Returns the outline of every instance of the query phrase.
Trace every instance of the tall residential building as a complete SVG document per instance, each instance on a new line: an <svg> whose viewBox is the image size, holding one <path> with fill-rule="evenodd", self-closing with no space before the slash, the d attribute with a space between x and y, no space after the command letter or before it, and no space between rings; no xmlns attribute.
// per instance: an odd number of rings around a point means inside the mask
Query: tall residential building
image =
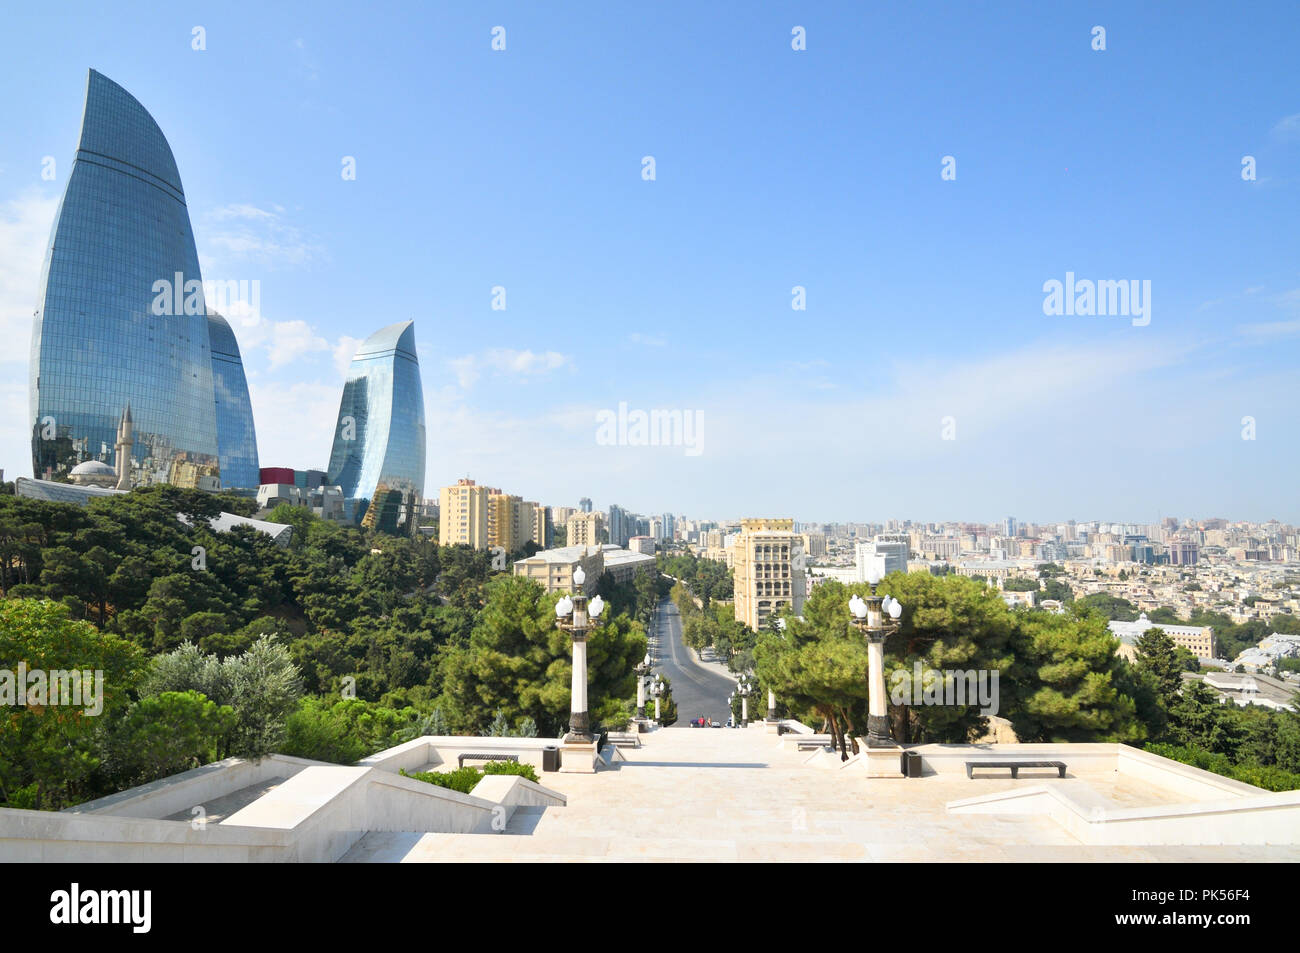
<svg viewBox="0 0 1300 953"><path fill-rule="evenodd" d="M882 576L894 572L906 573L909 554L909 536L905 534L877 535L874 541L858 540L855 545L855 578L859 581L865 581L871 568L877 568Z"/></svg>
<svg viewBox="0 0 1300 953"><path fill-rule="evenodd" d="M1003 535L1009 537L1016 537L1017 525L1015 517L1007 517L1004 521L1004 531Z"/></svg>
<svg viewBox="0 0 1300 953"><path fill-rule="evenodd" d="M455 486L448 486L440 488L439 505L439 543L444 546L461 544L484 550L489 544L489 488L477 485L472 479L459 479Z"/></svg>
<svg viewBox="0 0 1300 953"><path fill-rule="evenodd" d="M581 546L600 546L603 526L603 515L596 512L583 512L571 516L566 526L566 547Z"/></svg>
<svg viewBox="0 0 1300 953"><path fill-rule="evenodd" d="M29 419L34 477L62 478L83 461L113 462L119 422L129 402L133 421L130 485L164 482L208 489L220 487L220 451L212 350L199 264L184 192L173 153L157 123L136 99L102 74L90 69L79 143L45 254L31 342Z"/></svg>
<svg viewBox="0 0 1300 953"><path fill-rule="evenodd" d="M552 508L544 506L539 503L534 502L529 504L533 507L533 516L534 522L532 538L543 550L551 546L553 535Z"/></svg>
<svg viewBox="0 0 1300 953"><path fill-rule="evenodd" d="M621 547L626 547L628 541L635 533L634 522L630 513L616 504L610 504L608 520L609 544Z"/></svg>
<svg viewBox="0 0 1300 953"><path fill-rule="evenodd" d="M584 513L591 513L593 509L593 504L591 499L585 497L579 500L579 509Z"/></svg>
<svg viewBox="0 0 1300 953"><path fill-rule="evenodd" d="M372 334L359 347L352 359L340 404L328 470L328 483L340 486L354 518L366 525L392 533L414 533L417 511L422 498L425 472L426 434L421 379L412 321L394 323Z"/></svg>
<svg viewBox="0 0 1300 953"><path fill-rule="evenodd" d="M488 547L501 546L509 554L523 548L528 541L535 541L537 503L525 501L519 496L491 490L488 497Z"/></svg>
<svg viewBox="0 0 1300 953"><path fill-rule="evenodd" d="M670 513L664 513L662 517L663 529L663 538L670 542L675 539L676 525L674 514Z"/></svg>
<svg viewBox="0 0 1300 953"><path fill-rule="evenodd" d="M211 350L218 442L220 477L223 487L250 488L259 486L259 457L249 392L238 343L230 326L220 314L209 310L207 316Z"/></svg>
<svg viewBox="0 0 1300 953"><path fill-rule="evenodd" d="M762 628L773 613L785 606L790 606L795 613L801 613L805 592L803 541L800 534L795 533L793 519L742 519L740 534L735 541L733 562L735 585L735 618L757 631Z"/></svg>

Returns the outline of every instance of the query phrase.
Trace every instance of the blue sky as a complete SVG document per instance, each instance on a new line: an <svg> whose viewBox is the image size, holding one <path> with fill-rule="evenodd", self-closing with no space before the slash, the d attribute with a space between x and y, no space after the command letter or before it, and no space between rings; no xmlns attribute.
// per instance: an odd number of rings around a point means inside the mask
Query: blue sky
<svg viewBox="0 0 1300 953"><path fill-rule="evenodd" d="M151 111L174 148L206 278L260 280L260 320L233 321L250 378L263 465L325 466L346 360L358 340L392 321L415 319L429 421L428 490L465 475L551 504L595 503L708 518L782 514L800 519L1154 519L1159 515L1300 520L1297 366L1300 345L1300 6L1255 4L1249 14L1216 4L560 4L282 5L237 3L187 8L86 4L71 13L9 12L0 45L0 327L5 334L0 460L8 475L27 473L27 353L41 254L75 149L88 66L124 85ZM1045 316L1043 282L1076 277L1151 281L1151 324L1113 316ZM700 413L700 450L598 444L596 414L620 404ZM793 286L806 287L807 310L791 310ZM356 181L341 178L342 156L356 157ZM56 180L40 179L44 156L56 157ZM806 51L791 50L793 27L806 28ZM642 180L642 156L655 157L656 180ZM492 287L506 288L506 310L492 310ZM956 158L956 179L940 178L943 156ZM1256 157L1257 180L1241 178L1245 155ZM506 50L491 49L493 26L505 27ZM192 27L205 28L206 50L192 50ZM1106 50L1091 49L1096 25L1106 28ZM1243 418L1254 417L1255 440L1242 440Z"/></svg>

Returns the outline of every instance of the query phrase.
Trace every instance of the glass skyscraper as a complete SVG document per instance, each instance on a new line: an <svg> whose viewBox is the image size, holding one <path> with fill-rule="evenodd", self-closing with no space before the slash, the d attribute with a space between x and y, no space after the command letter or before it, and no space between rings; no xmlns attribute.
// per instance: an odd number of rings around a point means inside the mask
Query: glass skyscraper
<svg viewBox="0 0 1300 953"><path fill-rule="evenodd" d="M195 244L179 174L170 147L155 121L135 98L98 72L90 70L79 144L44 259L32 344L30 400L34 476L62 478L76 464L93 459L113 464L117 425L128 402L134 419L134 442L130 455L132 483L166 482L215 490L221 481L218 408L224 406L240 416L247 408L235 409L238 400L223 402L214 389L213 358ZM247 458L243 437L237 426L231 430L230 458L239 469ZM237 350L223 343L223 352L238 359ZM252 434L251 414L247 416L248 437Z"/></svg>
<svg viewBox="0 0 1300 953"><path fill-rule="evenodd" d="M328 483L339 485L354 517L363 524L392 533L414 532L418 505L423 495L426 433L421 379L412 322L408 321L381 328L360 345L350 365L340 405L328 471Z"/></svg>
<svg viewBox="0 0 1300 953"><path fill-rule="evenodd" d="M231 327L220 314L209 310L207 317L211 352L217 423L220 474L223 487L254 488L260 484L258 450L248 388L237 341Z"/></svg>

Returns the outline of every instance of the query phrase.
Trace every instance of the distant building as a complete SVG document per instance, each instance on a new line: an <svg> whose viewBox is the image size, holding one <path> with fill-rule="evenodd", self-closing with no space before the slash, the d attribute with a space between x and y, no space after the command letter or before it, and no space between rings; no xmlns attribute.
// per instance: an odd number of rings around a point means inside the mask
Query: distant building
<svg viewBox="0 0 1300 953"><path fill-rule="evenodd" d="M422 386L412 321L394 323L375 332L358 347L350 365L340 404L328 469L328 483L341 487L355 518L363 525L396 534L413 534L418 510L422 500L425 474L426 434Z"/></svg>
<svg viewBox="0 0 1300 953"><path fill-rule="evenodd" d="M627 548L631 551L647 555L654 556L656 551L655 540L649 536L643 535L632 537L628 542Z"/></svg>
<svg viewBox="0 0 1300 953"><path fill-rule="evenodd" d="M60 479L89 459L108 464L123 411L130 404L134 421L132 451L118 470L131 470L127 486L164 482L212 491L221 487L219 425L232 424L235 405L247 400L247 391L218 395L214 382L214 353L195 242L179 172L169 144L154 119L132 95L99 72L90 69L78 146L46 248L31 337L29 419L33 475ZM222 370L232 370L239 353L220 341ZM242 381L242 371L224 378L230 388Z"/></svg>
<svg viewBox="0 0 1300 953"><path fill-rule="evenodd" d="M473 479L464 478L457 481L456 486L441 487L439 501L439 543L444 546L467 545L476 549L487 549L489 535L488 512L490 491L488 487L477 485Z"/></svg>
<svg viewBox="0 0 1300 953"><path fill-rule="evenodd" d="M733 562L735 585L735 618L755 630L762 628L770 616L783 607L791 607L796 614L802 610L805 591L803 541L801 535L793 532L793 519L742 519L741 532L735 543Z"/></svg>
<svg viewBox="0 0 1300 953"><path fill-rule="evenodd" d="M907 564L910 551L909 536L895 534L878 536L872 541L860 540L855 545L855 557L856 581L866 581L869 570L874 567L879 570L882 576L894 572L907 572Z"/></svg>
<svg viewBox="0 0 1300 953"><path fill-rule="evenodd" d="M602 542L603 517L600 513L585 511L570 517L566 527L566 547L579 546L599 546Z"/></svg>
<svg viewBox="0 0 1300 953"><path fill-rule="evenodd" d="M593 594L602 574L608 571L616 584L631 583L640 569L654 574L656 558L607 544L602 546L567 546L538 552L531 557L513 563L513 574L534 580L549 593L573 591L573 573L580 565L586 575L583 589L586 594Z"/></svg>
<svg viewBox="0 0 1300 953"><path fill-rule="evenodd" d="M628 511L615 504L611 504L608 513L608 537L611 544L623 547L627 545L627 541L635 534L632 516Z"/></svg>
<svg viewBox="0 0 1300 953"><path fill-rule="evenodd" d="M1175 644L1189 650L1199 658L1210 659L1215 658L1215 642L1212 627L1175 625L1150 621L1146 614L1142 613L1136 621L1129 622L1119 621L1110 621L1108 628L1126 644L1135 645L1139 636L1153 628L1161 628Z"/></svg>

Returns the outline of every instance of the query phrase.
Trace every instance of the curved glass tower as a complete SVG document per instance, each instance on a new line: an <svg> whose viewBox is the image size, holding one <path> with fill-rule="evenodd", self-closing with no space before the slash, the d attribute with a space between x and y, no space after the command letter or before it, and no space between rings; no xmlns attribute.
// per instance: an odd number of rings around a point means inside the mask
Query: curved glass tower
<svg viewBox="0 0 1300 953"><path fill-rule="evenodd" d="M258 450L248 388L237 340L228 323L220 314L209 310L207 317L212 360L212 373L214 386L220 474L223 487L255 488L260 484Z"/></svg>
<svg viewBox="0 0 1300 953"><path fill-rule="evenodd" d="M393 533L414 532L416 511L422 497L425 467L425 425L421 378L415 348L413 322L408 321L381 328L360 345L350 365L340 405L328 470L328 481L341 487L355 517L365 525Z"/></svg>
<svg viewBox="0 0 1300 953"><path fill-rule="evenodd" d="M163 482L215 490L220 482L217 417L208 326L195 244L180 178L169 145L155 121L134 97L98 72L90 70L80 140L45 256L32 340L30 399L34 477L63 478L76 464L92 459L113 464L117 425L128 402L135 421L129 462L132 484Z"/></svg>

